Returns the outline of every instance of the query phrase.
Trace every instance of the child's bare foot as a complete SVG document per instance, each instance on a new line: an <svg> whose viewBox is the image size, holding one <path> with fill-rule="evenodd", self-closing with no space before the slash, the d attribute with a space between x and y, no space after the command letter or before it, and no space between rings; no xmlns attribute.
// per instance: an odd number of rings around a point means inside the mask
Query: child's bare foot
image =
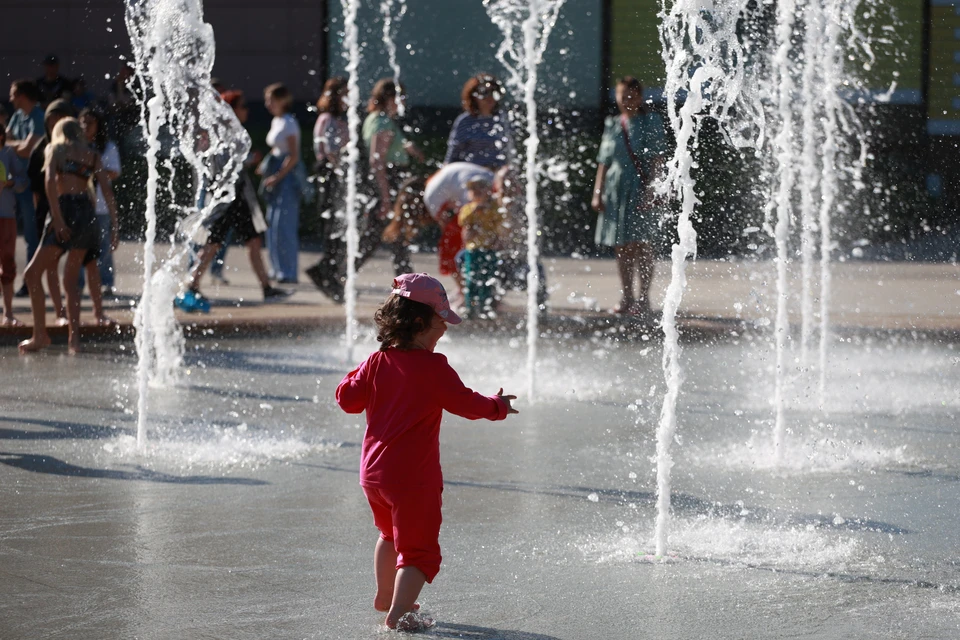
<svg viewBox="0 0 960 640"><path fill-rule="evenodd" d="M18 346L18 352L22 355L33 352L37 352L45 348L50 345L50 337L45 335L41 337L37 336L30 339L20 342Z"/></svg>
<svg viewBox="0 0 960 640"><path fill-rule="evenodd" d="M96 318L96 325L103 327L114 327L118 326L118 322L112 318L104 315Z"/></svg>
<svg viewBox="0 0 960 640"><path fill-rule="evenodd" d="M72 356L80 353L81 351L79 337L75 337L71 336L68 341L68 354Z"/></svg>
<svg viewBox="0 0 960 640"><path fill-rule="evenodd" d="M67 319L66 315L61 315L63 316L58 316L55 322L56 326L68 326L69 322L68 317Z"/></svg>
<svg viewBox="0 0 960 640"><path fill-rule="evenodd" d="M12 316L8 316L1 319L0 322L0 327L17 328L25 326L23 322Z"/></svg>
<svg viewBox="0 0 960 640"><path fill-rule="evenodd" d="M375 610L381 612L388 612L392 601L392 593L388 596L382 596L378 592L376 596L375 595L374 606Z"/></svg>
<svg viewBox="0 0 960 640"><path fill-rule="evenodd" d="M398 631L411 632L417 632L424 631L434 626L435 622L432 618L422 614L418 611L414 610L406 613L399 617L396 621L392 621L389 615L385 622L387 627Z"/></svg>

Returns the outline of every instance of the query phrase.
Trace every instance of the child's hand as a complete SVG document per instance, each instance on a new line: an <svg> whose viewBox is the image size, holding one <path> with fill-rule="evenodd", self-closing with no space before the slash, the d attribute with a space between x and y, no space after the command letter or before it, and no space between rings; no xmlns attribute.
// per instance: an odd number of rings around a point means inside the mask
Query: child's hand
<svg viewBox="0 0 960 640"><path fill-rule="evenodd" d="M497 395L499 397L504 401L508 408L508 414L517 414L520 412L513 408L511 404L511 400L516 400L517 397L513 395L503 395L503 390L504 389L500 388Z"/></svg>

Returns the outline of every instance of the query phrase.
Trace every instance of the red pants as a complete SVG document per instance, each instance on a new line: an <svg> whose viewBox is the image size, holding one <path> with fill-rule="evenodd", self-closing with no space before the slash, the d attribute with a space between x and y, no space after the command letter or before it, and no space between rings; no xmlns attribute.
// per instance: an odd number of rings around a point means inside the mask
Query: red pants
<svg viewBox="0 0 960 640"><path fill-rule="evenodd" d="M16 273L15 252L17 232L16 218L0 218L0 282L6 284L14 281Z"/></svg>
<svg viewBox="0 0 960 640"><path fill-rule="evenodd" d="M452 216L443 227L438 246L439 264L439 271L441 275L453 275L458 271L455 259L457 253L464 247L462 239L462 230L458 222L456 214Z"/></svg>
<svg viewBox="0 0 960 640"><path fill-rule="evenodd" d="M384 487L368 487L363 488L373 513L374 522L383 540L393 543L398 554L397 569L409 566L415 567L425 574L430 584L439 571L441 560L440 548L438 540L441 522L442 488L392 489Z"/></svg>

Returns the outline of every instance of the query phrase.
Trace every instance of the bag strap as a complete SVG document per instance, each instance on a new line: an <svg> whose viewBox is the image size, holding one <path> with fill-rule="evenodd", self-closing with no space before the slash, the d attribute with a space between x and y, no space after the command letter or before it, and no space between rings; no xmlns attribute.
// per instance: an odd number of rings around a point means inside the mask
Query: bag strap
<svg viewBox="0 0 960 640"><path fill-rule="evenodd" d="M647 183L647 175L640 160L633 150L630 140L629 133L627 127L627 120L625 116L620 116L619 119L624 142L627 150L638 174L643 182Z"/></svg>

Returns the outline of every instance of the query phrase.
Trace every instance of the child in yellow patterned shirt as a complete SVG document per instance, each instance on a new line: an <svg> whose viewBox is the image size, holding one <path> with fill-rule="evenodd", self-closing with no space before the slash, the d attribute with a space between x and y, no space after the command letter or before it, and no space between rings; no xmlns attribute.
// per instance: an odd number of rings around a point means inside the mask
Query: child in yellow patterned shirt
<svg viewBox="0 0 960 640"><path fill-rule="evenodd" d="M465 304L468 316L487 315L492 311L495 280L499 258L498 253L504 228L504 215L499 205L492 197L490 183L483 179L474 179L467 183L469 202L461 208L458 217L458 222L462 230L462 238L465 246L463 268Z"/></svg>

